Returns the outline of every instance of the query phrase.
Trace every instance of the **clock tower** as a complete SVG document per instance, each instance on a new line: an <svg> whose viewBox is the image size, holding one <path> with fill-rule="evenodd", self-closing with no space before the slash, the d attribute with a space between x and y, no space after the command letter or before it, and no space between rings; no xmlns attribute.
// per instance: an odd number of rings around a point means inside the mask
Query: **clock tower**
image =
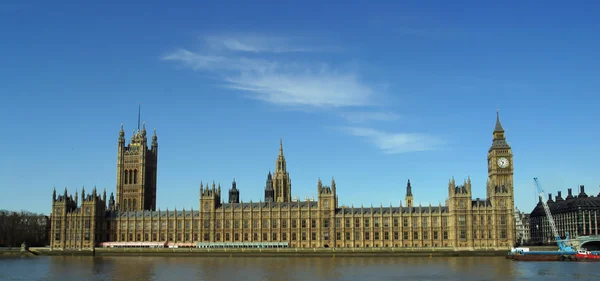
<svg viewBox="0 0 600 281"><path fill-rule="evenodd" d="M502 248L513 247L515 243L514 202L514 194L513 175L514 171L512 150L505 137L505 132L502 126L497 111L497 117L494 131L492 144L488 152L488 168L487 197L491 205L491 211L488 216L488 224L492 226L489 230L493 243L493 247Z"/></svg>
<svg viewBox="0 0 600 281"><path fill-rule="evenodd" d="M499 112L497 112L497 116L495 128L493 132L493 139L492 144L488 152L488 181L487 194L488 198L495 193L493 189L496 187L501 187L503 186L512 192L513 184L513 157L512 150L505 137L505 132L499 118Z"/></svg>

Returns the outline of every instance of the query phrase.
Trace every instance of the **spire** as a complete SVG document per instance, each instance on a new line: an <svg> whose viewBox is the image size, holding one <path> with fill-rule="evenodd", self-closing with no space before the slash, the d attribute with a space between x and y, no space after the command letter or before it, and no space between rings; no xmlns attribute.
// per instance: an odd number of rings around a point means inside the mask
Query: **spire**
<svg viewBox="0 0 600 281"><path fill-rule="evenodd" d="M412 189L410 181L410 178L407 183L406 192L406 196L413 196L412 193Z"/></svg>
<svg viewBox="0 0 600 281"><path fill-rule="evenodd" d="M494 131L495 133L498 132L504 132L504 130L501 124L499 117L499 109L497 109L497 118L495 127Z"/></svg>
<svg viewBox="0 0 600 281"><path fill-rule="evenodd" d="M279 151L279 155L283 155L283 151L282 138L280 138L280 144Z"/></svg>
<svg viewBox="0 0 600 281"><path fill-rule="evenodd" d="M140 130L140 125L141 109L141 103L139 103L138 108L138 124L137 129L138 127L138 133Z"/></svg>

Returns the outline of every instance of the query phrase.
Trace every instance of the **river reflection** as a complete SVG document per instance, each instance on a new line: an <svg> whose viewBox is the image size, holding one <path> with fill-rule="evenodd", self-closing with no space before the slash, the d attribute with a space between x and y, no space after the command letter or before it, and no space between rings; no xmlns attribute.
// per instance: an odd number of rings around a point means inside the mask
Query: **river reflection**
<svg viewBox="0 0 600 281"><path fill-rule="evenodd" d="M597 263L541 262L516 262L499 257L443 257L380 258L372 257L358 258L283 258L207 258L185 257L37 257L33 258L0 258L0 280L22 280L33 281L37 280L56 281L107 280L118 281L147 280L151 281L194 280L342 280L456 280L462 281L483 280L600 280L600 274L596 269Z"/></svg>

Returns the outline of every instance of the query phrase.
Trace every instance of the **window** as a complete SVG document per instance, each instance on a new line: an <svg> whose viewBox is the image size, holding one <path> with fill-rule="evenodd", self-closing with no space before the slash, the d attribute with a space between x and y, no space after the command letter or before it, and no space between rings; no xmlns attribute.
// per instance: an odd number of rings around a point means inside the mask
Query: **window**
<svg viewBox="0 0 600 281"><path fill-rule="evenodd" d="M253 236L253 241L258 241L259 239L258 233L254 233Z"/></svg>
<svg viewBox="0 0 600 281"><path fill-rule="evenodd" d="M393 218L393 227L398 227L398 218Z"/></svg>
<svg viewBox="0 0 600 281"><path fill-rule="evenodd" d="M466 226L466 219L465 215L460 215L458 218L458 225L461 226Z"/></svg>
<svg viewBox="0 0 600 281"><path fill-rule="evenodd" d="M264 219L263 222L263 226L261 227L265 228L268 228L269 224L269 221L266 219Z"/></svg>
<svg viewBox="0 0 600 281"><path fill-rule="evenodd" d="M506 229L501 229L500 232L500 239L505 239L507 238L507 234Z"/></svg>
<svg viewBox="0 0 600 281"><path fill-rule="evenodd" d="M312 232L311 235L311 240L317 240L317 237L316 232Z"/></svg>
<svg viewBox="0 0 600 281"><path fill-rule="evenodd" d="M296 241L297 240L296 233L297 232L292 232L291 239L292 237L292 241Z"/></svg>
<svg viewBox="0 0 600 281"><path fill-rule="evenodd" d="M394 234L393 238L394 240L398 240L399 239L399 235L398 231L395 231Z"/></svg>
<svg viewBox="0 0 600 281"><path fill-rule="evenodd" d="M316 219L311 219L311 226L312 228L316 228L317 227L316 224Z"/></svg>
<svg viewBox="0 0 600 281"><path fill-rule="evenodd" d="M412 225L410 226L414 227L418 227L418 219L417 217L413 217L412 220Z"/></svg>
<svg viewBox="0 0 600 281"><path fill-rule="evenodd" d="M383 218L383 224L385 228L389 227L389 218Z"/></svg>
<svg viewBox="0 0 600 281"><path fill-rule="evenodd" d="M239 233L235 233L234 235L234 239L235 241L239 241Z"/></svg>
<svg viewBox="0 0 600 281"><path fill-rule="evenodd" d="M461 240L465 240L466 238L466 230L462 229L460 231L460 238Z"/></svg>
<svg viewBox="0 0 600 281"><path fill-rule="evenodd" d="M335 220L335 224L336 228L340 228L341 226L341 220L340 218L336 218Z"/></svg>
<svg viewBox="0 0 600 281"><path fill-rule="evenodd" d="M277 228L277 220L276 219L272 219L272 228Z"/></svg>
<svg viewBox="0 0 600 281"><path fill-rule="evenodd" d="M306 219L302 219L301 222L301 226L302 228L306 228Z"/></svg>
<svg viewBox="0 0 600 281"><path fill-rule="evenodd" d="M230 234L229 233L225 233L225 241L230 241Z"/></svg>
<svg viewBox="0 0 600 281"><path fill-rule="evenodd" d="M433 217L432 220L432 225L434 226L438 226L438 219L437 217Z"/></svg>
<svg viewBox="0 0 600 281"><path fill-rule="evenodd" d="M239 220L234 220L234 228L237 229L240 227L240 223Z"/></svg>
<svg viewBox="0 0 600 281"><path fill-rule="evenodd" d="M307 239L306 232L302 232L301 235L302 240L305 241Z"/></svg>
<svg viewBox="0 0 600 281"><path fill-rule="evenodd" d="M226 229L230 229L231 227L231 220L225 220L225 227Z"/></svg>
<svg viewBox="0 0 600 281"><path fill-rule="evenodd" d="M281 227L283 228L287 228L287 219L282 219L281 223Z"/></svg>
<svg viewBox="0 0 600 281"><path fill-rule="evenodd" d="M375 240L379 240L380 239L379 234L380 233L376 231L375 233L374 231L374 238Z"/></svg>
<svg viewBox="0 0 600 281"><path fill-rule="evenodd" d="M345 221L345 226L346 228L350 228L351 227L350 223L350 219L346 218Z"/></svg>
<svg viewBox="0 0 600 281"><path fill-rule="evenodd" d="M249 224L248 220L246 219L244 220L243 221L243 228L246 229L248 228Z"/></svg>
<svg viewBox="0 0 600 281"><path fill-rule="evenodd" d="M409 238L408 232L406 231L404 231L403 234L403 238L404 240L408 240Z"/></svg>
<svg viewBox="0 0 600 281"><path fill-rule="evenodd" d="M249 239L249 234L248 233L244 233L244 241L248 241Z"/></svg>
<svg viewBox="0 0 600 281"><path fill-rule="evenodd" d="M355 218L355 227L358 228L360 227L360 219L359 218Z"/></svg>
<svg viewBox="0 0 600 281"><path fill-rule="evenodd" d="M374 218L374 227L379 227L379 222L380 224L379 219L379 218Z"/></svg>
<svg viewBox="0 0 600 281"><path fill-rule="evenodd" d="M409 218L405 217L403 219L403 225L404 227L408 227L408 219Z"/></svg>
<svg viewBox="0 0 600 281"><path fill-rule="evenodd" d="M414 231L413 234L413 239L417 240L418 238L419 240L419 232L418 231Z"/></svg>
<svg viewBox="0 0 600 281"><path fill-rule="evenodd" d="M329 219L324 219L323 222L323 226L324 228L328 228L329 226Z"/></svg>
<svg viewBox="0 0 600 281"><path fill-rule="evenodd" d="M323 204L325 209L329 208L329 200L325 199L324 200Z"/></svg>
<svg viewBox="0 0 600 281"><path fill-rule="evenodd" d="M447 217L443 217L442 220L442 226L447 226L448 224L448 219Z"/></svg>
<svg viewBox="0 0 600 281"><path fill-rule="evenodd" d="M438 239L438 231L434 231L433 234L433 239L436 240Z"/></svg>
<svg viewBox="0 0 600 281"><path fill-rule="evenodd" d="M287 233L285 232L283 232L281 238L282 236L282 240L287 240Z"/></svg>
<svg viewBox="0 0 600 281"><path fill-rule="evenodd" d="M423 231L423 239L425 240L429 239L429 234L428 236L429 232L427 231Z"/></svg>
<svg viewBox="0 0 600 281"><path fill-rule="evenodd" d="M277 239L277 233L273 232L272 235L272 241L276 241Z"/></svg>
<svg viewBox="0 0 600 281"><path fill-rule="evenodd" d="M204 233L203 235L204 241L209 241L210 240L209 237L209 233Z"/></svg>
<svg viewBox="0 0 600 281"><path fill-rule="evenodd" d="M370 232L365 232L364 234L365 240L370 240Z"/></svg>
<svg viewBox="0 0 600 281"><path fill-rule="evenodd" d="M336 232L336 240L341 240L341 233L340 232Z"/></svg>
<svg viewBox="0 0 600 281"><path fill-rule="evenodd" d="M323 240L327 241L328 239L329 241L329 236L328 232L324 232L323 235Z"/></svg>
<svg viewBox="0 0 600 281"><path fill-rule="evenodd" d="M292 219L291 222L291 227L293 228L297 228L297 221L296 219Z"/></svg>
<svg viewBox="0 0 600 281"><path fill-rule="evenodd" d="M389 240L389 232L386 231L382 233L384 233L384 240Z"/></svg>
<svg viewBox="0 0 600 281"><path fill-rule="evenodd" d="M345 240L350 240L351 239L350 234L350 232L345 232Z"/></svg>
<svg viewBox="0 0 600 281"><path fill-rule="evenodd" d="M364 218L364 227L366 228L370 227L370 222L369 218Z"/></svg>
<svg viewBox="0 0 600 281"><path fill-rule="evenodd" d="M267 241L268 239L268 234L267 233L263 233L262 241L263 239L263 241Z"/></svg>
<svg viewBox="0 0 600 281"><path fill-rule="evenodd" d="M360 232L356 231L358 232L355 232L354 237L355 240L360 240Z"/></svg>
<svg viewBox="0 0 600 281"><path fill-rule="evenodd" d="M423 220L423 227L428 227L428 217L424 217Z"/></svg>

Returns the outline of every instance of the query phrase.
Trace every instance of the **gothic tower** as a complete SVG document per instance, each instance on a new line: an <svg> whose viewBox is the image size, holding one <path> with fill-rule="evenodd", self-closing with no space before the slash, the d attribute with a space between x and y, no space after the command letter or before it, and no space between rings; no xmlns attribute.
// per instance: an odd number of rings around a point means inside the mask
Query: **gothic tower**
<svg viewBox="0 0 600 281"><path fill-rule="evenodd" d="M407 183L405 200L406 204L406 207L411 208L413 207L413 197L411 184L409 179Z"/></svg>
<svg viewBox="0 0 600 281"><path fill-rule="evenodd" d="M515 241L514 232L514 218L513 214L514 206L514 192L513 177L514 171L512 150L506 139L504 130L499 118L499 112L497 112L497 116L495 128L493 132L493 137L492 144L488 152L488 180L486 185L487 193L487 197L492 204L495 230L495 237L499 246L513 246Z"/></svg>
<svg viewBox="0 0 600 281"><path fill-rule="evenodd" d="M145 123L140 129L140 116L138 112L138 128L134 132L128 145L125 145L125 135L122 124L119 136L118 143L116 200L117 208L123 211L156 210L156 187L157 165L158 146L156 130L154 132L150 149L148 149Z"/></svg>
<svg viewBox="0 0 600 281"><path fill-rule="evenodd" d="M279 153L276 164L276 170L273 176L274 202L291 202L291 181L288 173L286 169L286 161L283 152L282 140L280 138L280 144Z"/></svg>

